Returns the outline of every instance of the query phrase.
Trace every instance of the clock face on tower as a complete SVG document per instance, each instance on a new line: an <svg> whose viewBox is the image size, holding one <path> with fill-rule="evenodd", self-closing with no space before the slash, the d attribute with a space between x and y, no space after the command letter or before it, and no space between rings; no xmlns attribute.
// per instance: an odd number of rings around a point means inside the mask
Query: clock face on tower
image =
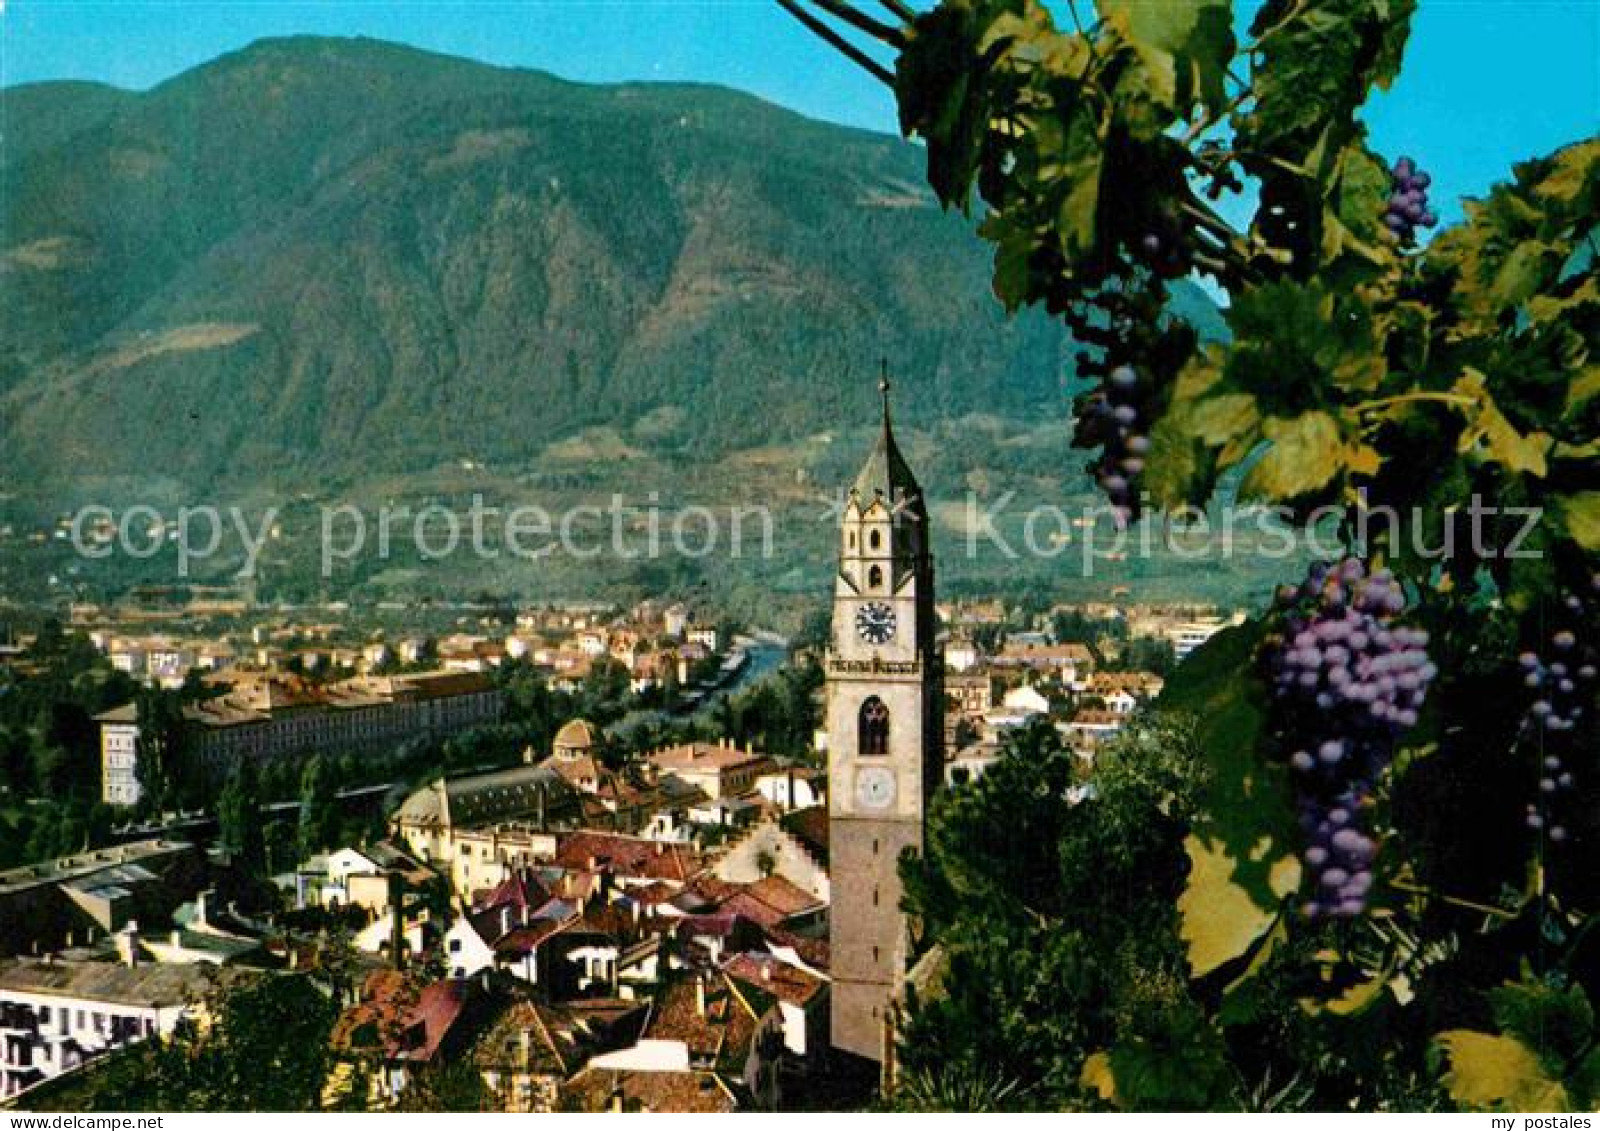
<svg viewBox="0 0 1600 1131"><path fill-rule="evenodd" d="M880 602L870 602L861 606L857 611L855 620L857 634L865 642L872 644L885 644L894 637L896 628L896 615L892 607Z"/></svg>
<svg viewBox="0 0 1600 1131"><path fill-rule="evenodd" d="M855 779L855 788L856 800L864 809L877 810L887 809L895 801L896 783L893 771L885 767L865 767L858 770Z"/></svg>

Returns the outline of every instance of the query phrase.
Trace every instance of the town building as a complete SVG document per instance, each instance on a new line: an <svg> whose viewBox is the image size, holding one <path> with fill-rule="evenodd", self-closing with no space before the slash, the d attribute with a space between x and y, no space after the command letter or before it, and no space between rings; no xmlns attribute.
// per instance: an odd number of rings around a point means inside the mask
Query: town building
<svg viewBox="0 0 1600 1131"><path fill-rule="evenodd" d="M193 845L185 842L152 839L103 848L0 872L0 955L44 954L107 937L135 920L151 924L167 922L177 907L195 896L206 884L205 856Z"/></svg>
<svg viewBox="0 0 1600 1131"><path fill-rule="evenodd" d="M449 735L497 720L502 708L502 693L481 673L431 672L388 676L363 676L322 687L282 672L237 679L222 696L189 703L183 708L187 759L214 784L224 780L236 762L244 758L259 763L321 754L364 753L392 748L408 740ZM113 805L134 805L142 794L137 771L139 721L135 704L127 704L101 714L102 800Z"/></svg>
<svg viewBox="0 0 1600 1131"><path fill-rule="evenodd" d="M140 961L136 952L128 951L120 963L57 957L0 960L0 1100L8 1100L110 1052L156 1036L169 1036L184 1018L203 1016L206 1001L221 988L252 975L207 964L166 965Z"/></svg>
<svg viewBox="0 0 1600 1131"><path fill-rule="evenodd" d="M953 707L962 714L971 717L980 717L992 708L994 704L992 680L986 671L947 672L944 681L945 692Z"/></svg>
<svg viewBox="0 0 1600 1131"><path fill-rule="evenodd" d="M712 867L715 876L724 881L736 883L753 883L769 876L779 876L825 905L831 901L831 883L825 858L786 822L768 819L753 826L734 841Z"/></svg>
<svg viewBox="0 0 1600 1131"><path fill-rule="evenodd" d="M547 835L557 829L579 827L584 815L583 796L548 765L522 765L503 770L438 779L410 794L391 819L393 834L414 854L447 874L458 893L494 887L512 870L541 858L553 848Z"/></svg>
<svg viewBox="0 0 1600 1131"><path fill-rule="evenodd" d="M742 749L725 740L719 743L688 743L661 749L649 755L647 761L658 774L672 776L700 790L711 800L736 797L753 790L761 777L774 769L773 761L747 747Z"/></svg>

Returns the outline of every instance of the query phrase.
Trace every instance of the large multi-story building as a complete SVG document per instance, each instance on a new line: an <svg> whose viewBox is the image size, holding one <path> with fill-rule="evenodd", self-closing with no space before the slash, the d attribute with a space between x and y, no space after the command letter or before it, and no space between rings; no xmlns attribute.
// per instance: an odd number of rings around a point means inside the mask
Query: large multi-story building
<svg viewBox="0 0 1600 1131"><path fill-rule="evenodd" d="M184 711L188 760L212 781L221 781L241 758L261 763L313 754L361 753L393 746L412 738L445 736L498 719L503 697L486 674L471 672L432 672L387 676L364 676L321 687L291 675L277 673L238 679L222 696L189 704ZM137 709L129 703L100 715L104 802L129 806L140 800Z"/></svg>
<svg viewBox="0 0 1600 1131"><path fill-rule="evenodd" d="M928 516L917 482L897 447L890 427L886 383L880 439L851 489L842 517L830 645L826 659L826 722L829 763L829 857L833 879L830 939L833 984L831 1030L833 1048L886 1064L893 1046L893 1020L911 957L898 866L903 851L921 852L927 806L943 775L943 663L935 641L934 567L929 545Z"/></svg>
<svg viewBox="0 0 1600 1131"><path fill-rule="evenodd" d="M248 972L203 964L157 965L138 961L137 938L130 931L118 936L121 963L63 958L0 960L0 1100L8 1099L115 1050L157 1036L169 1036L183 1018L204 1016L208 999L222 986L253 976Z"/></svg>

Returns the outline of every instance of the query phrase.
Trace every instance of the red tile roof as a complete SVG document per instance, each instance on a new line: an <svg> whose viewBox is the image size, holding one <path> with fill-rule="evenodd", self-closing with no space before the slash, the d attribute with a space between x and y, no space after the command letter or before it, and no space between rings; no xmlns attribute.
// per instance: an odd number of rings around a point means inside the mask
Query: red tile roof
<svg viewBox="0 0 1600 1131"><path fill-rule="evenodd" d="M479 910L502 905L508 905L518 909L525 907L532 909L543 905L548 899L550 894L526 869L515 871L481 899L475 906Z"/></svg>
<svg viewBox="0 0 1600 1131"><path fill-rule="evenodd" d="M573 833L562 838L556 857L556 863L571 870L605 871L617 876L633 879L665 880L682 883L701 872L704 864L696 854L678 845L621 835L585 831Z"/></svg>
<svg viewBox="0 0 1600 1131"><path fill-rule="evenodd" d="M746 952L737 955L725 963L723 969L736 982L751 986L763 993L787 1003L804 1007L816 998L825 984L822 979L788 964L771 955Z"/></svg>
<svg viewBox="0 0 1600 1131"><path fill-rule="evenodd" d="M748 1058L759 1020L740 996L733 992L725 976L719 971L712 970L679 979L669 984L659 996L644 1035L646 1039L682 1041L689 1051L691 1063L697 1067L721 1067L740 1072ZM703 984L704 1010L701 1009L697 978Z"/></svg>
<svg viewBox="0 0 1600 1131"><path fill-rule="evenodd" d="M830 967L830 947L827 938L809 938L781 928L771 928L764 931L769 946L791 948L801 960L813 969L820 971L828 971Z"/></svg>
<svg viewBox="0 0 1600 1131"><path fill-rule="evenodd" d="M569 921L560 921L543 919L522 927L518 927L494 942L493 947L498 955L524 955L536 949L542 942L563 930Z"/></svg>
<svg viewBox="0 0 1600 1131"><path fill-rule="evenodd" d="M781 875L773 874L747 886L747 893L787 915L794 915L817 910L825 905L823 901Z"/></svg>
<svg viewBox="0 0 1600 1131"><path fill-rule="evenodd" d="M461 1021L474 994L475 982L451 979L418 987L405 974L392 970L373 971L365 983L362 1000L343 1014L335 1026L329 1042L339 1051L356 1052L380 1047L386 1059L429 1062Z"/></svg>
<svg viewBox="0 0 1600 1131"><path fill-rule="evenodd" d="M688 743L657 750L648 756L648 761L663 773L687 771L720 770L748 766L767 761L764 755L729 745L706 743Z"/></svg>
<svg viewBox="0 0 1600 1131"><path fill-rule="evenodd" d="M715 903L718 914L739 914L764 928L774 928L792 918L820 910L825 903L781 876L772 875L750 884L730 883L702 876L695 881L695 888Z"/></svg>

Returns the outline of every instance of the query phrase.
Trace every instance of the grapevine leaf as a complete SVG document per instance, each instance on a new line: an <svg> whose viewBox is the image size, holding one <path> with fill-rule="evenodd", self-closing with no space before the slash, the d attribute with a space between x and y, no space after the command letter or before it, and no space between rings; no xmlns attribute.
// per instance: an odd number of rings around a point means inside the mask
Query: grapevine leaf
<svg viewBox="0 0 1600 1131"><path fill-rule="evenodd" d="M1253 149L1292 160L1303 158L1328 122L1345 128L1372 85L1386 86L1398 72L1415 0L1270 0L1259 12L1251 28L1261 57L1255 78L1257 97L1253 110L1242 118L1246 142Z"/></svg>
<svg viewBox="0 0 1600 1131"><path fill-rule="evenodd" d="M1528 299L1521 309L1530 323L1537 325L1568 320L1579 308L1600 303L1600 276L1589 274L1584 276L1578 286L1565 293L1549 294L1537 294ZM1558 285L1564 285L1568 280L1558 280Z"/></svg>
<svg viewBox="0 0 1600 1131"><path fill-rule="evenodd" d="M1240 498L1273 501L1293 500L1307 496L1327 485L1339 472L1343 464L1344 443L1336 420L1325 412L1312 411L1293 419L1269 418L1263 424L1263 434L1272 445L1246 475L1240 489Z"/></svg>
<svg viewBox="0 0 1600 1131"><path fill-rule="evenodd" d="M1549 172L1539 180L1534 190L1537 195L1559 205L1578 204L1583 194L1591 189L1600 173L1600 139L1590 139L1565 148L1553 156L1549 163Z"/></svg>
<svg viewBox="0 0 1600 1131"><path fill-rule="evenodd" d="M1195 719L1195 735L1210 765L1204 821L1196 825L1186 845L1192 866L1188 884L1179 902L1182 936L1188 945L1191 971L1197 978L1248 954L1252 947L1273 944L1267 937L1286 897L1300 886L1300 869L1296 853L1299 833L1284 769L1264 761L1256 750L1265 717L1257 681L1238 678L1253 666L1255 651L1265 630L1260 622L1251 622L1215 635L1181 665L1160 696L1160 710L1184 712Z"/></svg>
<svg viewBox="0 0 1600 1131"><path fill-rule="evenodd" d="M1569 1096L1560 1081L1551 1079L1537 1056L1520 1041L1513 1037L1460 1029L1442 1032L1435 1038L1450 1063L1443 1082L1453 1100L1464 1107L1481 1110L1542 1111L1560 1111L1569 1108Z"/></svg>
<svg viewBox="0 0 1600 1131"><path fill-rule="evenodd" d="M1330 265L1349 252L1370 263L1381 264L1391 253L1381 218L1390 189L1390 174L1383 162L1363 145L1357 143L1347 147L1339 156L1324 208L1322 259Z"/></svg>
<svg viewBox="0 0 1600 1131"><path fill-rule="evenodd" d="M1552 438L1545 432L1535 432L1525 436L1518 432L1499 410L1488 390L1484 374L1469 368L1452 390L1452 395L1470 399L1470 404L1462 409L1468 421L1458 440L1458 450L1464 454L1476 454L1479 458L1504 465L1511 470L1543 477L1547 474L1547 456L1553 444Z"/></svg>
<svg viewBox="0 0 1600 1131"><path fill-rule="evenodd" d="M1600 436L1581 444L1557 443L1551 452L1551 459L1558 462L1565 461L1584 463L1600 460Z"/></svg>
<svg viewBox="0 0 1600 1131"><path fill-rule="evenodd" d="M1057 230L1064 250L1071 256L1086 255L1095 247L1102 167L1099 148L1095 147L1079 153L1072 170L1066 177L1068 188L1060 204L1057 219Z"/></svg>
<svg viewBox="0 0 1600 1131"><path fill-rule="evenodd" d="M1146 0L1099 0L1098 8L1105 21L1131 38L1147 65L1172 73L1174 88L1169 100L1182 112L1187 104L1197 100L1214 113L1226 104L1224 78L1235 49L1230 0L1169 0L1163 3L1150 3ZM1151 55L1165 56L1152 64Z"/></svg>
<svg viewBox="0 0 1600 1131"><path fill-rule="evenodd" d="M1220 1033L1201 1010L1191 1005L1173 1010L1164 1019L1164 1025L1122 1034L1109 1052L1110 1067L1120 1104L1132 1110L1214 1110L1219 1102L1232 1091L1236 1078L1228 1063Z"/></svg>
<svg viewBox="0 0 1600 1131"><path fill-rule="evenodd" d="M1191 977L1199 978L1246 954L1256 942L1266 936L1282 912L1276 904L1264 907L1234 878L1238 863L1222 843L1191 835L1184 843L1191 866L1188 881L1176 904L1181 918L1180 936L1187 944ZM1269 883L1278 903L1298 888L1301 879L1299 863L1293 856L1282 856L1271 866Z"/></svg>
<svg viewBox="0 0 1600 1131"><path fill-rule="evenodd" d="M1201 401L1193 407L1189 421L1193 434L1208 445L1219 447L1238 437L1252 433L1261 421L1255 398L1249 394L1235 393L1216 396Z"/></svg>
<svg viewBox="0 0 1600 1131"><path fill-rule="evenodd" d="M992 213L980 224L979 234L995 245L993 286L996 296L1009 310L1015 311L1028 302L1032 294L1032 286L1030 262L1034 247L1033 234L1010 224L1001 213Z"/></svg>
<svg viewBox="0 0 1600 1131"><path fill-rule="evenodd" d="M986 89L987 69L973 64L979 56L979 40L988 25L988 9L998 6L980 1L976 4L942 5L917 17L910 29L910 39L896 63L895 85L902 132L923 137L928 145L928 181L945 206L967 206L990 116Z"/></svg>
<svg viewBox="0 0 1600 1131"><path fill-rule="evenodd" d="M1490 289L1491 298L1503 308L1519 306L1548 284L1558 274L1561 260L1559 250L1551 245L1534 241L1518 243L1503 260Z"/></svg>
<svg viewBox="0 0 1600 1131"><path fill-rule="evenodd" d="M1582 549L1589 552L1600 552L1600 491L1587 491L1553 498L1553 505L1568 536Z"/></svg>
<svg viewBox="0 0 1600 1131"><path fill-rule="evenodd" d="M1597 1102L1600 1102L1600 1046L1591 1050L1575 1070L1568 1075L1567 1080L1568 1089L1581 1110L1593 1110Z"/></svg>
<svg viewBox="0 0 1600 1131"><path fill-rule="evenodd" d="M1318 282L1304 284L1282 283L1258 287L1235 302L1227 315L1235 346L1225 361L1229 388L1254 394L1264 416L1294 417L1347 391L1368 393L1382 382L1387 367L1369 306L1353 295L1337 293ZM1295 381L1285 380L1285 374L1295 374Z"/></svg>
<svg viewBox="0 0 1600 1131"><path fill-rule="evenodd" d="M1094 1091L1104 1102L1115 1103L1117 1099L1116 1084L1109 1053L1103 1049L1087 1057L1081 1070L1080 1083L1085 1088Z"/></svg>
<svg viewBox="0 0 1600 1131"><path fill-rule="evenodd" d="M1593 1009L1581 988L1575 985L1559 988L1534 979L1518 982L1509 982L1488 992L1491 1012L1500 1031L1520 1040L1537 1053L1548 1067L1558 1072L1582 1053L1589 1045L1595 1019Z"/></svg>
<svg viewBox="0 0 1600 1131"><path fill-rule="evenodd" d="M1372 83L1380 89L1388 90L1401 71L1406 42L1409 36L1411 14L1415 7L1415 0L1400 0L1392 4L1385 0L1379 0L1374 6L1374 12L1384 25L1377 38L1378 42L1370 73Z"/></svg>
<svg viewBox="0 0 1600 1131"><path fill-rule="evenodd" d="M1573 380L1569 388L1565 414L1571 416L1582 410L1600 391L1600 364L1591 364L1584 367Z"/></svg>
<svg viewBox="0 0 1600 1131"><path fill-rule="evenodd" d="M1157 506L1170 509L1185 504L1202 502L1216 460L1194 436L1190 424L1191 406L1179 405L1167 413L1153 426L1149 435L1150 444L1143 486Z"/></svg>

